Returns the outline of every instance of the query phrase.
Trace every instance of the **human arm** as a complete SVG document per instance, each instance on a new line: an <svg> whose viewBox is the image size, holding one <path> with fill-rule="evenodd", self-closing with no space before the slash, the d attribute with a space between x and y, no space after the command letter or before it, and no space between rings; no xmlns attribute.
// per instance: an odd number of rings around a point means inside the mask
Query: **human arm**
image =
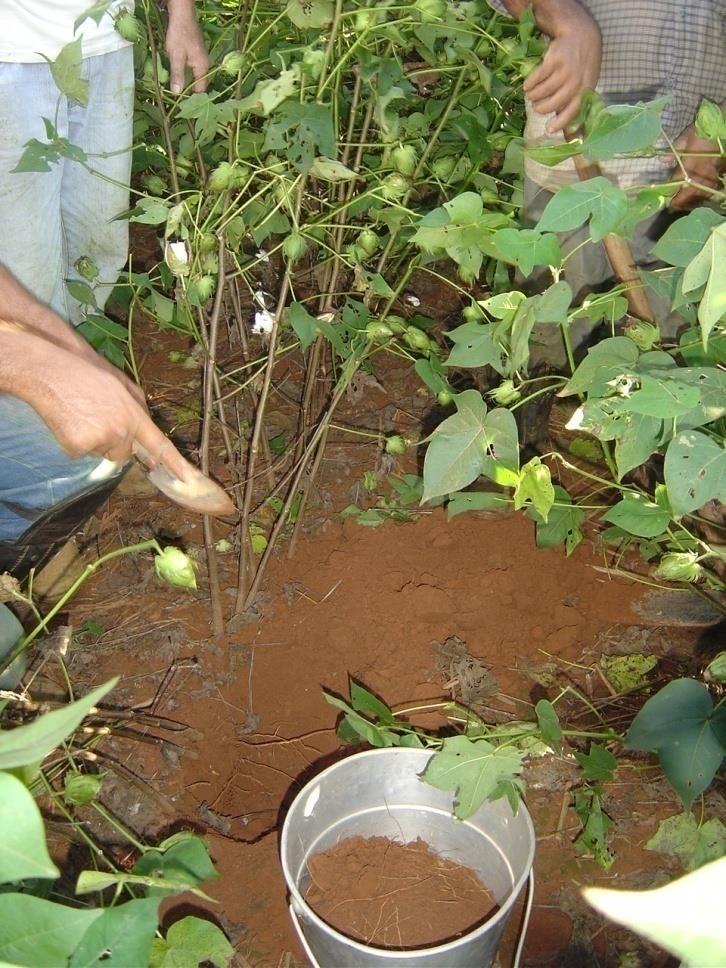
<svg viewBox="0 0 726 968"><path fill-rule="evenodd" d="M6 268L0 265L0 319L20 324L36 333L59 347L87 360L94 365L111 373L145 407L143 391L95 351L84 338L79 335L72 326L46 305L42 303L20 284Z"/></svg>
<svg viewBox="0 0 726 968"><path fill-rule="evenodd" d="M38 413L66 452L73 458L93 454L121 463L129 461L136 441L149 453L151 466L161 463L173 474L183 480L187 477L186 463L174 446L153 423L145 410L113 373L45 338L38 332L14 322L0 321L0 393L7 393L24 401Z"/></svg>
<svg viewBox="0 0 726 968"><path fill-rule="evenodd" d="M561 131L574 121L579 111L583 90L595 87L599 79L602 51L602 43L599 27L587 10L576 0L534 0L531 4L525 0L503 0L507 11L516 19L531 5L539 29L551 39L540 65L524 81L524 91L538 113L555 115L547 129L552 134Z"/></svg>
<svg viewBox="0 0 726 968"><path fill-rule="evenodd" d="M193 90L197 93L205 92L207 85L206 75L209 69L209 59L195 11L194 0L168 0L168 27L166 37L166 48L170 63L170 78L171 90L175 93L181 93L185 86L185 70L188 66L193 76Z"/></svg>
<svg viewBox="0 0 726 968"><path fill-rule="evenodd" d="M683 132L674 145L678 153L678 160L673 174L673 178L684 177L693 182L693 184L686 183L671 200L670 208L676 210L689 210L709 197L709 193L701 190L699 186L718 191L721 187L721 179L725 166L723 157L721 157L718 144L699 137L693 125Z"/></svg>

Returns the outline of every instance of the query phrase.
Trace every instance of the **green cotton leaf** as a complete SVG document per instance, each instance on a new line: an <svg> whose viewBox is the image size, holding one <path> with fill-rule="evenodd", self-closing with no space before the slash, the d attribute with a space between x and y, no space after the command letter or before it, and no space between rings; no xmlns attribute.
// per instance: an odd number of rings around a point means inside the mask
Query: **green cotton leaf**
<svg viewBox="0 0 726 968"><path fill-rule="evenodd" d="M0 772L0 829L6 833L0 842L0 884L32 878L56 879L61 874L48 854L43 820L35 800L23 783L11 774Z"/></svg>
<svg viewBox="0 0 726 968"><path fill-rule="evenodd" d="M148 850L141 856L132 869L132 874L185 883L192 887L209 880L216 878L218 874L209 856L207 845L200 837L186 832L179 838L171 838L157 849Z"/></svg>
<svg viewBox="0 0 726 968"><path fill-rule="evenodd" d="M389 707L374 695L352 679L350 682L350 698L352 707L355 711L373 716L378 720L385 725L391 725L393 721L393 715Z"/></svg>
<svg viewBox="0 0 726 968"><path fill-rule="evenodd" d="M510 352L507 367L507 376L527 367L531 350L530 339L536 320L536 308L539 297L533 297L522 302L515 313L511 323L511 328L509 336Z"/></svg>
<svg viewBox="0 0 726 968"><path fill-rule="evenodd" d="M527 298L522 292L516 291L510 291L512 292L500 293L490 297L479 304L488 314L496 319L504 319L512 316L522 302Z"/></svg>
<svg viewBox="0 0 726 968"><path fill-rule="evenodd" d="M614 453L615 460L618 471L618 479L622 480L625 474L637 467L641 466L650 456L658 450L663 431L663 421L657 418L640 414L624 413L619 422L619 434L616 439Z"/></svg>
<svg viewBox="0 0 726 968"><path fill-rule="evenodd" d="M591 743L590 748L587 754L576 751L575 756L586 780L592 782L608 782L612 780L617 766L617 759L611 752L595 743Z"/></svg>
<svg viewBox="0 0 726 968"><path fill-rule="evenodd" d="M698 319L701 329L703 347L706 348L711 331L726 313L726 274L724 270L726 263L726 221L713 229L702 249L687 266L683 275L682 288L684 293L697 289L705 283L705 289L698 308Z"/></svg>
<svg viewBox="0 0 726 968"><path fill-rule="evenodd" d="M603 320L609 323L614 323L621 319L628 310L628 301L622 294L622 287L618 287L608 292L589 296L569 314L572 320L583 318L596 322Z"/></svg>
<svg viewBox="0 0 726 968"><path fill-rule="evenodd" d="M495 799L504 792L503 787L509 783L519 788L519 776L522 769L523 753L507 746L496 747L484 739L473 741L462 735L443 739L441 750L432 757L423 775L424 781L439 789L451 791L455 794L454 813L457 819L464 820L473 815L485 800Z"/></svg>
<svg viewBox="0 0 726 968"><path fill-rule="evenodd" d="M223 932L216 924L195 916L188 916L176 922L169 928L164 939L155 939L152 944L151 952L148 964L150 968L196 968L203 963L210 963L217 968L228 968L234 955L234 949Z"/></svg>
<svg viewBox="0 0 726 968"><path fill-rule="evenodd" d="M624 192L603 176L593 178L561 188L548 203L536 227L539 232L562 232L578 228L589 220L592 241L600 241L612 230L625 215L628 208L628 198Z"/></svg>
<svg viewBox="0 0 726 968"><path fill-rule="evenodd" d="M101 914L88 928L71 958L69 968L100 968L104 966L111 968L128 968L133 965L147 965L153 940L157 930L159 898L139 898L105 909Z"/></svg>
<svg viewBox="0 0 726 968"><path fill-rule="evenodd" d="M332 21L334 13L334 0L290 0L286 8L285 12L294 25L301 29L318 29L326 26Z"/></svg>
<svg viewBox="0 0 726 968"><path fill-rule="evenodd" d="M701 507L711 499L726 501L726 449L710 437L696 430L690 430L677 434L669 444L665 455L664 476L673 513L677 516L689 513Z"/></svg>
<svg viewBox="0 0 726 968"><path fill-rule="evenodd" d="M91 19L98 25L110 6L112 0L98 0L88 7L78 16L74 22L73 30L74 34L78 31L79 27L84 23L86 19Z"/></svg>
<svg viewBox="0 0 726 968"><path fill-rule="evenodd" d="M0 770L7 770L41 762L54 749L58 746L73 732L88 713L117 683L119 677L115 678L93 690L81 699L50 712L43 714L32 723L9 730L0 730Z"/></svg>
<svg viewBox="0 0 726 968"><path fill-rule="evenodd" d="M300 77L300 66L296 63L291 69L282 71L278 77L259 81L250 95L237 102L237 107L240 114L251 113L267 117L286 100L294 95L298 89Z"/></svg>
<svg viewBox="0 0 726 968"><path fill-rule="evenodd" d="M700 393L698 387L684 383L672 378L660 379L644 375L640 379L640 387L618 402L620 407L633 413L664 419L682 416L697 407L700 401Z"/></svg>
<svg viewBox="0 0 726 968"><path fill-rule="evenodd" d="M26 143L24 151L15 167L11 169L11 173L36 172L48 172L54 164L58 163L61 157L61 153L55 144L41 142L36 139L31 139Z"/></svg>
<svg viewBox="0 0 726 968"><path fill-rule="evenodd" d="M669 98L660 98L649 102L640 102L634 105L616 104L604 107L590 126L582 147L583 154L588 158L597 162L611 159L618 155L649 148L661 137L661 113Z"/></svg>
<svg viewBox="0 0 726 968"><path fill-rule="evenodd" d="M548 166L554 166L573 157L582 153L582 141L578 140L574 140L555 144L529 147L525 149L525 155L537 163Z"/></svg>
<svg viewBox="0 0 726 968"><path fill-rule="evenodd" d="M376 748L391 747L394 743L396 734L371 722L354 710L348 703L329 693L323 692L324 699L334 707L343 712L344 717L339 730L339 735L347 740L363 739L370 745Z"/></svg>
<svg viewBox="0 0 726 968"><path fill-rule="evenodd" d="M298 302L293 302L289 309L289 317L290 325L300 341L301 346L303 350L307 350L314 341L318 333L318 329L317 320L308 313L304 305Z"/></svg>
<svg viewBox="0 0 726 968"><path fill-rule="evenodd" d="M570 496L565 489L558 485L554 485L555 501L549 512L546 520L542 517L534 506L527 507L527 515L536 522L536 547L545 548L557 547L564 544L567 556L571 554L584 537L581 528L585 516L584 511L578 505L573 505Z"/></svg>
<svg viewBox="0 0 726 968"><path fill-rule="evenodd" d="M585 899L603 915L637 933L664 948L685 965L696 966L714 966L726 964L726 936L723 929L723 887L726 876L726 859L720 859L657 889L642 891L622 891L590 887L582 889Z"/></svg>
<svg viewBox="0 0 726 968"><path fill-rule="evenodd" d="M628 533L639 537L652 538L657 537L665 532L671 520L671 513L643 495L639 494L628 494L620 502L610 509L602 516L603 520L620 528Z"/></svg>
<svg viewBox="0 0 726 968"><path fill-rule="evenodd" d="M632 371L639 358L639 352L632 340L624 337L612 337L601 341L591 348L569 381L560 393L563 397L587 392L589 396L602 397L608 396L612 391L611 382L619 377L624 372Z"/></svg>
<svg viewBox="0 0 726 968"><path fill-rule="evenodd" d="M695 328L690 328L681 333L679 340L679 352L686 364L690 367L709 366L713 367L726 364L726 328L718 328L710 334L707 347L704 349L700 335L700 331Z"/></svg>
<svg viewBox="0 0 726 968"><path fill-rule="evenodd" d="M702 824L698 823L692 813L685 812L661 820L656 832L645 845L646 850L662 853L676 857L687 871L694 870L726 855L726 828L718 818L713 818Z"/></svg>
<svg viewBox="0 0 726 968"><path fill-rule="evenodd" d="M144 196L138 200L135 207L129 217L129 221L142 224L155 225L165 224L170 212L170 208L168 204L160 199Z"/></svg>
<svg viewBox="0 0 726 968"><path fill-rule="evenodd" d="M545 292L534 298L533 303L536 323L553 323L557 324L566 322L573 296L572 289L566 281L560 281L550 286Z"/></svg>
<svg viewBox="0 0 726 968"><path fill-rule="evenodd" d="M601 795L598 789L586 789L575 792L574 803L575 810L583 826L583 830L574 842L578 853L592 857L599 866L607 871L615 860L607 844L609 830L612 825L612 820L603 809Z"/></svg>
<svg viewBox="0 0 726 968"><path fill-rule="evenodd" d="M498 257L518 267L525 277L531 275L535 266L548 266L559 267L563 261L557 236L550 234L542 234L532 229L524 229L506 228L496 232L492 240Z"/></svg>
<svg viewBox="0 0 726 968"><path fill-rule="evenodd" d="M425 385L435 394L437 394L443 391L452 392L445 375L443 371L443 365L438 357L432 357L428 359L419 356L414 365L414 369L416 373Z"/></svg>
<svg viewBox="0 0 726 968"><path fill-rule="evenodd" d="M471 492L462 491L451 494L447 505L447 515L449 519L466 512L499 512L507 510L510 502L507 498L496 492L481 491Z"/></svg>
<svg viewBox="0 0 726 968"><path fill-rule="evenodd" d="M516 483L519 466L519 447L518 430L515 418L511 411L502 406L489 412L485 418L484 439L485 459L482 469L482 473L498 483L505 483L500 477L508 478L506 474L501 475L504 470L512 472L510 478L512 484Z"/></svg>
<svg viewBox="0 0 726 968"><path fill-rule="evenodd" d="M424 502L465 488L481 474L484 466L485 426L487 407L480 393L473 389L454 395L457 413L443 421L430 436L424 462Z"/></svg>
<svg viewBox="0 0 726 968"><path fill-rule="evenodd" d="M0 963L4 966L21 966L25 968L58 968L65 965L91 924L101 916L102 909L78 909L39 898L29 894L0 893Z"/></svg>
<svg viewBox="0 0 726 968"><path fill-rule="evenodd" d="M499 374L503 371L505 355L503 348L494 342L492 335L494 328L493 324L486 323L470 322L458 327L446 334L455 344L443 366L466 368L473 368L491 365Z"/></svg>
<svg viewBox="0 0 726 968"><path fill-rule="evenodd" d="M80 873L76 885L76 894L81 895L105 890L110 887L120 889L128 887L141 887L146 888L150 896L157 897L188 891L197 896L208 901L213 900L200 889L191 885L187 877L168 877L122 873L110 873L86 870Z"/></svg>
<svg viewBox="0 0 726 968"><path fill-rule="evenodd" d="M337 167L339 163L331 160L337 153L334 123L330 107L322 104L292 102L283 106L277 113L275 120L268 124L263 150L284 153L299 171L306 174L315 164L321 177L330 180L338 180L343 166Z"/></svg>
<svg viewBox="0 0 726 968"><path fill-rule="evenodd" d="M81 77L82 61L82 39L78 37L63 47L53 62L49 61L51 75L57 87L66 97L77 102L85 107L88 103L89 91L89 82Z"/></svg>
<svg viewBox="0 0 726 968"><path fill-rule="evenodd" d="M538 457L534 457L522 468L519 481L514 492L514 507L516 511L530 503L546 524L549 514L555 499L555 490L552 484L550 470Z"/></svg>
<svg viewBox="0 0 726 968"><path fill-rule="evenodd" d="M713 701L705 685L693 679L681 678L670 682L645 704L635 718L625 738L625 746L630 749L656 752L665 775L678 794L686 809L710 785L726 753L726 707L714 710Z"/></svg>
<svg viewBox="0 0 726 968"><path fill-rule="evenodd" d="M535 711L542 738L556 753L560 754L562 749L562 730L558 715L552 703L548 700L542 699L537 702L535 706Z"/></svg>
<svg viewBox="0 0 726 968"><path fill-rule="evenodd" d="M676 220L659 239L653 250L655 256L670 265L685 268L698 254L705 244L713 228L724 223L725 217L713 209L703 206Z"/></svg>
<svg viewBox="0 0 726 968"><path fill-rule="evenodd" d="M643 687L648 682L648 675L658 664L657 656L634 653L618 656L611 656L603 655L601 661L606 676L616 693L628 692Z"/></svg>

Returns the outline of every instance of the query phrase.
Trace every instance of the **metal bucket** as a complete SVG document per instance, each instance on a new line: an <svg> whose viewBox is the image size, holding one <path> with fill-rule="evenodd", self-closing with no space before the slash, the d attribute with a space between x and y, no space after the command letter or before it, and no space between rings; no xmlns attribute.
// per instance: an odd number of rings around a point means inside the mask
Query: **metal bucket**
<svg viewBox="0 0 726 968"><path fill-rule="evenodd" d="M530 816L522 804L514 815L506 799L486 803L465 822L452 817L452 796L419 779L433 753L425 750L389 748L356 753L326 769L299 792L284 820L281 837L281 862L290 897L290 913L313 968L487 968L493 963L506 922L533 866L535 838ZM308 857L352 836L384 836L401 843L421 838L436 852L473 869L496 898L500 908L489 920L453 941L431 947L399 951L371 947L347 937L323 921L305 901Z"/></svg>

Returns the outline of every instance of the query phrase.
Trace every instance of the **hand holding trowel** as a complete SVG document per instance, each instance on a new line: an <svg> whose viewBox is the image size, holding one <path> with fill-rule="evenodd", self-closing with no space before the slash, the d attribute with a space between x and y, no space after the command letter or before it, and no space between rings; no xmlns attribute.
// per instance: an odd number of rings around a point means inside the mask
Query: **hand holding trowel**
<svg viewBox="0 0 726 968"><path fill-rule="evenodd" d="M142 463L151 482L174 502L197 512L217 516L235 514L235 506L225 491L186 460L153 422L146 409L141 391L96 353L68 326L50 334L19 322L0 319L0 330L12 335L6 347L9 377L6 381L8 391L34 408L66 452L75 457L97 454L103 458L90 475L91 483L108 479L124 466L133 455Z"/></svg>

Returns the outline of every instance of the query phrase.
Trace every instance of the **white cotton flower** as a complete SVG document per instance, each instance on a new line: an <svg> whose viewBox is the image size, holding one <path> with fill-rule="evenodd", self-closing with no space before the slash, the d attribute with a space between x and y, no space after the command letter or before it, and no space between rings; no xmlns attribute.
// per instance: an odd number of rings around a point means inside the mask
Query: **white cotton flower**
<svg viewBox="0 0 726 968"><path fill-rule="evenodd" d="M270 261L268 253L264 249L260 249L256 251L256 257L260 262L265 263L269 263Z"/></svg>
<svg viewBox="0 0 726 968"><path fill-rule="evenodd" d="M416 308L420 307L421 303L420 299L412 292L407 292L404 297L406 303L407 303L413 307Z"/></svg>
<svg viewBox="0 0 726 968"><path fill-rule="evenodd" d="M253 294L253 299L256 304L262 309L268 309L268 301L269 295L263 290L258 288Z"/></svg>
<svg viewBox="0 0 726 968"><path fill-rule="evenodd" d="M181 276L189 274L189 252L185 241L180 240L178 241L167 241L165 248L165 261L172 273L176 276Z"/></svg>
<svg viewBox="0 0 726 968"><path fill-rule="evenodd" d="M271 334L275 320L275 316L266 309L255 311L252 332L262 336L268 336Z"/></svg>

